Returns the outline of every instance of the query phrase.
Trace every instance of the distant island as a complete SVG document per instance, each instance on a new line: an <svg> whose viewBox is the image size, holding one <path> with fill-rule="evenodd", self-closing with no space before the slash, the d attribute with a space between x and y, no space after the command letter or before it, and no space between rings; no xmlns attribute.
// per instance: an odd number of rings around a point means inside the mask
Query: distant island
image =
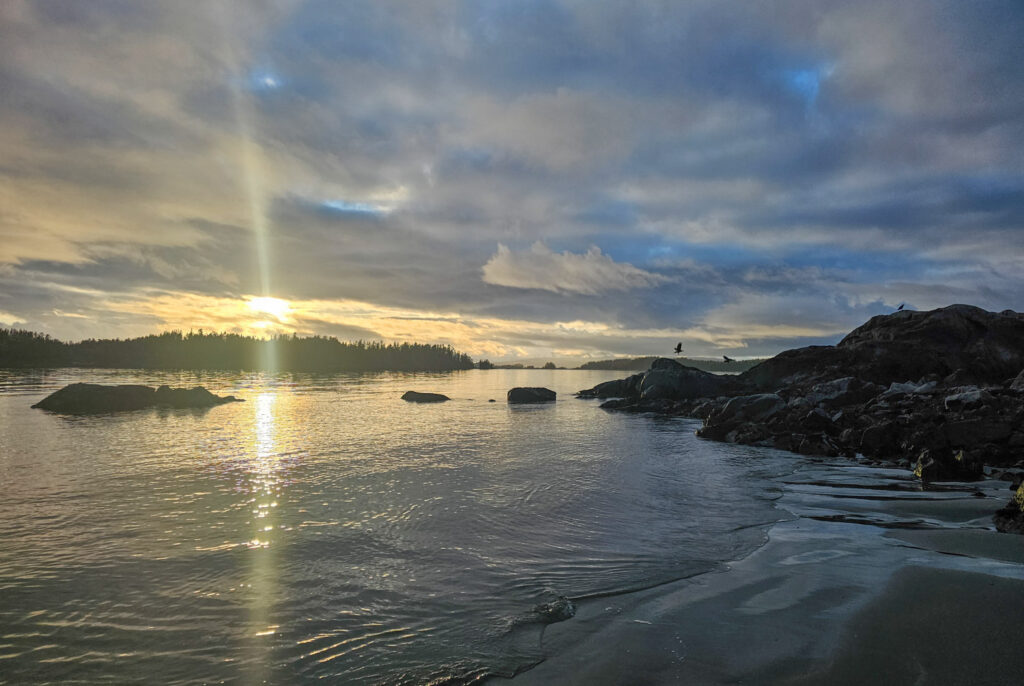
<svg viewBox="0 0 1024 686"><path fill-rule="evenodd" d="M743 372L765 361L765 358L732 361L697 359L682 357L675 357L676 361L685 366L709 372ZM645 357L610 359L584 363L577 369L586 370L641 371L647 371L658 357L652 356Z"/></svg>
<svg viewBox="0 0 1024 686"><path fill-rule="evenodd" d="M475 367L471 358L449 346L417 343L343 342L333 337L282 335L267 339L235 334L173 331L129 339L92 339L71 343L58 340L44 334L16 329L0 329L0 368L43 368L76 367L152 369L253 370L273 370L291 372L438 371L462 370Z"/></svg>

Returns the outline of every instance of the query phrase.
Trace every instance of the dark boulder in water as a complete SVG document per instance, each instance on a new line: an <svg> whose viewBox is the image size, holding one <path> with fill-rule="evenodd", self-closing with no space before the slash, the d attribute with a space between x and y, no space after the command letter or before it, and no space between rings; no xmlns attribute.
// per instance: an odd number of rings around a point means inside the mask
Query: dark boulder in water
<svg viewBox="0 0 1024 686"><path fill-rule="evenodd" d="M31 407L66 414L87 414L137 410L155 407L188 408L205 408L240 400L232 396L220 397L201 387L173 389L165 385L156 389L142 385L125 385L111 386L83 383L75 383L58 390Z"/></svg>
<svg viewBox="0 0 1024 686"><path fill-rule="evenodd" d="M402 399L409 402L424 403L434 403L447 401L451 398L442 394L437 393L410 391L406 391L401 398Z"/></svg>
<svg viewBox="0 0 1024 686"><path fill-rule="evenodd" d="M517 387L509 390L507 394L507 401L510 403L529 403L552 402L556 400L556 393L549 389L541 387Z"/></svg>

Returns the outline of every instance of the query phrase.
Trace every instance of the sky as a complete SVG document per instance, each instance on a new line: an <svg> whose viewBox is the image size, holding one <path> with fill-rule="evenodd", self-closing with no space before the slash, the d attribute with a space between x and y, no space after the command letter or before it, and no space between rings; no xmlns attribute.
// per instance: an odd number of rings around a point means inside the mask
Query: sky
<svg viewBox="0 0 1024 686"><path fill-rule="evenodd" d="M753 2L353 1L137 2L133 0L5 0L0 6L0 327L30 329L65 339L136 336L165 330L321 334L347 339L448 343L477 358L580 360L669 353L679 340L689 356L760 357L802 345L829 344L877 313L969 303L993 310L1024 309L1024 8L1019 1L894 0Z"/></svg>

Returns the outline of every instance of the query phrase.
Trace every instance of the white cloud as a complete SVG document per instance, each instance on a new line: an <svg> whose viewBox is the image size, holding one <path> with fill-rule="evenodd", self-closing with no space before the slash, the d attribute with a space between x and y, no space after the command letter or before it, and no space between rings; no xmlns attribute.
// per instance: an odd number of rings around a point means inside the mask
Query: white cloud
<svg viewBox="0 0 1024 686"><path fill-rule="evenodd" d="M672 280L665 276L645 271L630 264L616 262L606 255L596 246L591 246L586 253L578 254L567 251L557 253L551 250L543 243L538 241L532 245L529 251L514 252L504 245L499 243L497 251L483 267L483 280L490 284L525 289L539 289L557 292L566 292L592 295L607 291L646 288Z"/></svg>
<svg viewBox="0 0 1024 686"><path fill-rule="evenodd" d="M0 325L8 326L12 326L25 323L26 321L14 315L4 311L0 311Z"/></svg>

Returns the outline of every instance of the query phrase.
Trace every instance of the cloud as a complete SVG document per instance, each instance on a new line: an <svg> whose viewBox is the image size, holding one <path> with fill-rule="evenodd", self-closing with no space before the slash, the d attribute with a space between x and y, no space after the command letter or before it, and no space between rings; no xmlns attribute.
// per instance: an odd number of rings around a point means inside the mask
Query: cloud
<svg viewBox="0 0 1024 686"><path fill-rule="evenodd" d="M604 292L646 288L670 281L668 277L643 270L629 264L615 262L595 246L591 246L586 253L578 254L567 251L556 253L552 251L542 242L535 242L528 251L515 253L503 244L499 244L497 251L483 266L483 279L486 283L520 289L537 289L550 291L594 295Z"/></svg>
<svg viewBox="0 0 1024 686"><path fill-rule="evenodd" d="M920 307L967 301L995 309L1022 309L1024 244L1024 79L1023 10L1018 2L780 0L769 3L537 0L509 3L412 3L387 0L226 0L196 8L115 0L85 3L8 0L0 8L0 310L27 326L67 338L133 334L204 315L188 297L235 300L255 292L330 310L331 301L367 303L356 317L306 313L302 330L386 336L408 333L417 312L458 318L465 330L414 329L470 344L492 356L551 350L652 354L692 331L694 354L728 344L758 355L813 341L904 301ZM152 307L107 308L107 301L151 300L155 293L182 294ZM265 242L271 293L261 293L257 245ZM400 310L382 329L373 312Z"/></svg>
<svg viewBox="0 0 1024 686"><path fill-rule="evenodd" d="M7 312L0 311L0 325L9 326L13 326L25 323L25 320Z"/></svg>

